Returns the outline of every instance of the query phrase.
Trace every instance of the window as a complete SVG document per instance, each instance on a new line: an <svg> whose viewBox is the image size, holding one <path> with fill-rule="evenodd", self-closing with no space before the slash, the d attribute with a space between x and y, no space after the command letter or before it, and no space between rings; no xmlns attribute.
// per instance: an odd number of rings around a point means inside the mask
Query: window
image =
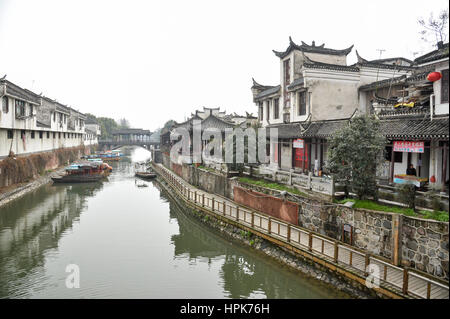
<svg viewBox="0 0 450 319"><path fill-rule="evenodd" d="M56 137L56 133L54 131L53 133L53 139L57 138Z"/></svg>
<svg viewBox="0 0 450 319"><path fill-rule="evenodd" d="M268 121L270 118L270 100L267 100L266 111L266 117Z"/></svg>
<svg viewBox="0 0 450 319"><path fill-rule="evenodd" d="M53 120L55 123L56 119L56 112L53 112Z"/></svg>
<svg viewBox="0 0 450 319"><path fill-rule="evenodd" d="M8 130L7 133L7 138L9 139L13 139L14 134L13 131L14 130Z"/></svg>
<svg viewBox="0 0 450 319"><path fill-rule="evenodd" d="M46 134L46 138L49 139L50 137L50 132L47 131Z"/></svg>
<svg viewBox="0 0 450 319"><path fill-rule="evenodd" d="M262 103L259 103L259 120L262 121L263 119L263 108Z"/></svg>
<svg viewBox="0 0 450 319"><path fill-rule="evenodd" d="M16 116L25 116L25 102L20 100L15 100L16 114Z"/></svg>
<svg viewBox="0 0 450 319"><path fill-rule="evenodd" d="M9 111L8 97L7 96L3 96L2 101L2 109L4 113L8 113Z"/></svg>
<svg viewBox="0 0 450 319"><path fill-rule="evenodd" d="M24 139L26 138L26 132L27 131L23 130L21 132L21 138Z"/></svg>
<svg viewBox="0 0 450 319"><path fill-rule="evenodd" d="M278 98L274 100L274 119L278 119L279 117L279 100Z"/></svg>
<svg viewBox="0 0 450 319"><path fill-rule="evenodd" d="M35 131L31 131L31 138L34 139L35 137Z"/></svg>
<svg viewBox="0 0 450 319"><path fill-rule="evenodd" d="M441 71L442 75L441 82L441 103L448 103L449 101L449 69L447 69Z"/></svg>
<svg viewBox="0 0 450 319"><path fill-rule="evenodd" d="M304 91L298 93L298 114L299 116L306 115L306 92Z"/></svg>
<svg viewBox="0 0 450 319"><path fill-rule="evenodd" d="M59 140L61 137L61 133L59 131L58 136Z"/></svg>
<svg viewBox="0 0 450 319"><path fill-rule="evenodd" d="M63 115L64 125L66 122L66 120L67 116L65 115Z"/></svg>
<svg viewBox="0 0 450 319"><path fill-rule="evenodd" d="M390 162L392 159L392 146L386 146L385 149L385 160ZM394 162L397 163L402 163L403 159L403 152L394 152Z"/></svg>
<svg viewBox="0 0 450 319"><path fill-rule="evenodd" d="M394 152L394 162L397 163L402 163L403 157L403 152Z"/></svg>
<svg viewBox="0 0 450 319"><path fill-rule="evenodd" d="M34 116L33 115L34 108L32 104L30 104L30 116Z"/></svg>

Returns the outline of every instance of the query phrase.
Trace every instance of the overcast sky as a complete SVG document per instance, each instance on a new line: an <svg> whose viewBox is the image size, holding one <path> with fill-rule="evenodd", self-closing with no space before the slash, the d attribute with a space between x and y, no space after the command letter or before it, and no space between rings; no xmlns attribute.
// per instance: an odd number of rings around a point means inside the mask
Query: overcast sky
<svg viewBox="0 0 450 319"><path fill-rule="evenodd" d="M415 53L425 53L433 48L420 40L417 18L429 16L430 12L437 13L448 6L447 0L403 1L384 0L370 1L194 1L100 1L0 0L0 77L7 73L7 79L19 85L50 97L81 111L116 118L126 117L132 126L153 130L171 119L181 122L193 111L202 107L220 107L228 112L257 112L250 90L252 76L261 84L279 84L279 59L273 54L272 49L282 51L286 49L290 35L296 43L316 41L316 46L324 43L327 48L342 49L355 45L348 57L348 64L356 62L355 47L365 59L379 59L379 49L383 49L382 58L400 56L413 59Z"/></svg>

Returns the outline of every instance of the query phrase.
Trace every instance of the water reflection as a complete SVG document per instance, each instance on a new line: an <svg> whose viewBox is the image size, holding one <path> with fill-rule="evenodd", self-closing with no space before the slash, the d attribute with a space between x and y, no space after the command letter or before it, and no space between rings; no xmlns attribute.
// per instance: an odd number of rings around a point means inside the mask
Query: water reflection
<svg viewBox="0 0 450 319"><path fill-rule="evenodd" d="M85 209L86 198L95 196L103 187L103 183L88 183L90 184L58 185L47 185L27 194L19 200L13 201L1 208L0 225L0 297L15 297L28 290L27 286L31 284L26 276L34 273L35 269L43 265L46 252L57 248L59 240L64 233L72 228L73 224L79 220L80 212Z"/></svg>
<svg viewBox="0 0 450 319"><path fill-rule="evenodd" d="M47 185L2 207L0 213L0 298L222 298L320 298L343 297L334 291L284 268L260 253L226 239L187 214L169 199L156 181L145 182L134 177L134 162L143 160L150 155L145 149L128 149L123 152L128 155L118 162L112 162L113 172L105 183L70 185ZM80 265L81 275L81 289L67 289L65 285L65 266L72 263ZM143 182L149 187L137 187Z"/></svg>
<svg viewBox="0 0 450 319"><path fill-rule="evenodd" d="M170 217L177 220L179 227L179 234L173 235L172 240L175 246L175 258L186 259L206 263L210 265L215 262L221 263L220 278L223 287L224 297L235 298L343 298L348 296L334 291L326 291L330 288L297 272L291 271L265 256L260 252L254 251L235 242L231 242L191 217L186 215L178 205L170 201ZM161 197L167 199L165 191L161 191Z"/></svg>

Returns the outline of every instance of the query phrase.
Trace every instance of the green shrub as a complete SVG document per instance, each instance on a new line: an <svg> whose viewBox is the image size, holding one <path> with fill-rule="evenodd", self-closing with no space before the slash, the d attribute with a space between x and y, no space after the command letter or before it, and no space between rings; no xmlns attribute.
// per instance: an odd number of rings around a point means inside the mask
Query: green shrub
<svg viewBox="0 0 450 319"><path fill-rule="evenodd" d="M403 184L397 187L397 197L400 202L405 204L410 208L415 209L415 194L416 194L414 185L407 184Z"/></svg>

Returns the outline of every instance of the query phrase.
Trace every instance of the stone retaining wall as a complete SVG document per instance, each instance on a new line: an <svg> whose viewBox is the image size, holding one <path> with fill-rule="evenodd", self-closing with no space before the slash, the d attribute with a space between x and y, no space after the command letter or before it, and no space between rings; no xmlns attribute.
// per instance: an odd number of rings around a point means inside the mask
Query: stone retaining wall
<svg viewBox="0 0 450 319"><path fill-rule="evenodd" d="M449 224L446 223L403 216L401 237L402 251L402 264L406 266L426 272L435 276L448 279L449 263Z"/></svg>
<svg viewBox="0 0 450 319"><path fill-rule="evenodd" d="M51 170L79 159L83 155L90 154L91 146L86 147L84 145L76 147L56 149L50 152L46 152L38 153L26 156L8 157L0 161L0 187L8 187L17 184L31 181L44 174L46 171Z"/></svg>
<svg viewBox="0 0 450 319"><path fill-rule="evenodd" d="M402 264L428 273L442 279L449 280L448 223L419 219L398 214L350 208L343 205L333 204L317 196L305 198L305 197L287 195L285 199L299 205L298 220L298 225L335 239L350 243L354 246L365 250L369 253L389 259L396 264ZM181 177L189 183L203 190L236 200L234 190L235 186L251 189L257 192L275 196L270 199L276 207L282 196L280 191L269 189L255 185L242 183L236 178L229 178L225 176L189 165L183 165ZM293 223L291 219L280 216L279 218ZM344 233L344 229L351 230Z"/></svg>

